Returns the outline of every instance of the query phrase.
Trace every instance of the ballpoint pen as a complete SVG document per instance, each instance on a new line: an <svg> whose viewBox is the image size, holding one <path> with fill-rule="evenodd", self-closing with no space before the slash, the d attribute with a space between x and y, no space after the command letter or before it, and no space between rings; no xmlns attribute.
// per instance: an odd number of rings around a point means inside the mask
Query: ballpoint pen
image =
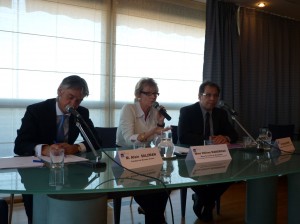
<svg viewBox="0 0 300 224"><path fill-rule="evenodd" d="M44 163L42 162L44 161L40 160L33 159L33 162L38 163Z"/></svg>

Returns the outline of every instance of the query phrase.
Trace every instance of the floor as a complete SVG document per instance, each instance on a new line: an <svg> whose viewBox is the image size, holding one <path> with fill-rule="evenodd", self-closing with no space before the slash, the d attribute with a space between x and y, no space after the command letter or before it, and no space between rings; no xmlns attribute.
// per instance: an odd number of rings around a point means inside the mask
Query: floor
<svg viewBox="0 0 300 224"><path fill-rule="evenodd" d="M245 212L246 182L240 182L232 185L224 194L221 199L221 214L217 215L214 210L214 221L210 223L235 224L244 223ZM172 191L171 198L174 217L174 223L172 220L170 205L169 202L166 209L166 219L169 224L200 224L204 222L199 221L193 211L192 207L193 203L191 197L192 191L188 189L186 213L186 217L182 219L181 216L179 190ZM130 208L130 197L127 198L123 198L121 212L121 224L140 224L144 223L144 216L137 213L138 206L134 201ZM278 207L277 222L278 224L287 223L287 201L286 184L283 180L279 182L278 197ZM12 221L13 224L27 224L27 218L22 203L15 203ZM108 202L108 224L113 224L113 211L111 207L112 202Z"/></svg>

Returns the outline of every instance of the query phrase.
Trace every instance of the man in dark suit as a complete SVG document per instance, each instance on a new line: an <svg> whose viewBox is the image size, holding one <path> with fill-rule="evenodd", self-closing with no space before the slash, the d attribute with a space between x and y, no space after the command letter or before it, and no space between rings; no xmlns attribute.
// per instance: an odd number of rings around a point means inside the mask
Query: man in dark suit
<svg viewBox="0 0 300 224"><path fill-rule="evenodd" d="M80 104L84 98L89 95L89 91L88 86L85 80L78 76L73 75L63 79L57 90L57 96L58 97L28 106L24 116L22 120L22 124L18 132L15 142L14 152L18 155L25 156L35 155L38 156L42 155L49 156L49 147L63 147L65 151L65 154L74 154L91 150L89 146L85 141L81 143L74 144L80 132L75 123L76 119L74 116L67 111L67 107L73 107L81 116L89 128L82 126L86 133L89 137L95 149L99 149L101 144L94 129L93 123L89 117L89 112L87 108L80 106ZM32 221L32 195L23 195L24 204L29 223ZM58 136L58 124L61 120L64 117L61 124L63 128L62 135ZM94 133L90 134L90 129Z"/></svg>
<svg viewBox="0 0 300 224"><path fill-rule="evenodd" d="M204 141L209 139L213 141L213 144L225 144L235 142L238 136L234 128L229 121L228 115L226 111L216 107L219 99L220 89L218 85L212 82L205 82L200 85L198 96L199 102L182 108L180 110L180 114L178 128L178 140L180 144L184 144L192 146L203 145ZM198 218L207 223L213 219L212 211L215 205L215 201L223 194L230 185L230 183L223 183L221 184L214 184L203 186L192 187L195 193L192 196L194 203L193 209Z"/></svg>

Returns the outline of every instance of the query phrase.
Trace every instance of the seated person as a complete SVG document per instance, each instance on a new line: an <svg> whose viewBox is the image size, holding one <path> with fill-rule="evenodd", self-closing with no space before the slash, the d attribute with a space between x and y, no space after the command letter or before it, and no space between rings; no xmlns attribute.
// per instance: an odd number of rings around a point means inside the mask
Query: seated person
<svg viewBox="0 0 300 224"><path fill-rule="evenodd" d="M91 150L86 142L75 144L74 143L79 135L79 130L75 123L75 116L67 112L65 107L70 106L77 110L92 131L96 139L90 138L96 150L100 148L100 141L97 136L93 123L89 117L89 110L79 105L84 98L89 95L89 90L86 81L80 77L75 75L73 75L63 79L57 90L57 97L28 106L24 116L22 119L22 123L15 141L14 152L18 155L23 156L42 155L49 156L49 147L63 147L65 151L65 154L74 154ZM23 199L26 213L28 217L28 222L32 223L32 195L23 194ZM63 115L65 115L62 125L59 125ZM58 126L61 127L62 131L58 131Z"/></svg>
<svg viewBox="0 0 300 224"><path fill-rule="evenodd" d="M164 116L157 111L152 105L156 101L158 94L158 87L155 81L151 78L142 78L136 85L134 95L135 93L135 100L134 104L130 104L124 105L121 111L119 126L117 130L117 145L122 147L133 148L134 142L138 143L142 142L147 146L149 146L151 141L154 139L155 135L160 135L162 131L168 130L171 128L164 128L165 125L164 120ZM145 224L160 224L165 223L164 211L168 198L168 194L164 191L156 193L148 193L144 195L135 196L134 198L139 205L141 206L145 213Z"/></svg>
<svg viewBox="0 0 300 224"><path fill-rule="evenodd" d="M204 140L212 139L213 144L228 144L237 140L238 136L235 130L229 121L228 115L226 111L216 107L219 98L220 90L219 86L212 82L205 82L200 85L198 96L199 101L191 105L181 108L178 126L178 142L181 144L185 144L190 146L203 145ZM223 194L230 185L230 183L222 183L220 184L211 184L209 185L192 187L192 190L196 193L191 196L194 202L193 209L199 219L205 222L210 222L213 218L212 212L215 205L215 201Z"/></svg>

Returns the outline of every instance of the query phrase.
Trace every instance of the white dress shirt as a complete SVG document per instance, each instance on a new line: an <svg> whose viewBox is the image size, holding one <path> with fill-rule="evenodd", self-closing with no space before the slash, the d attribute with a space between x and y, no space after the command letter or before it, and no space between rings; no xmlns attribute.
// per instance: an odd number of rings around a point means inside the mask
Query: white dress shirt
<svg viewBox="0 0 300 224"><path fill-rule="evenodd" d="M137 138L140 133L146 132L156 127L158 122L157 117L158 111L154 108L152 106L145 121L145 115L141 107L139 102L132 104L128 104L124 105L121 111L120 118L119 126L117 130L117 145L124 147L132 147L134 142L138 142ZM146 140L146 146L149 146L154 137L152 136Z"/></svg>

